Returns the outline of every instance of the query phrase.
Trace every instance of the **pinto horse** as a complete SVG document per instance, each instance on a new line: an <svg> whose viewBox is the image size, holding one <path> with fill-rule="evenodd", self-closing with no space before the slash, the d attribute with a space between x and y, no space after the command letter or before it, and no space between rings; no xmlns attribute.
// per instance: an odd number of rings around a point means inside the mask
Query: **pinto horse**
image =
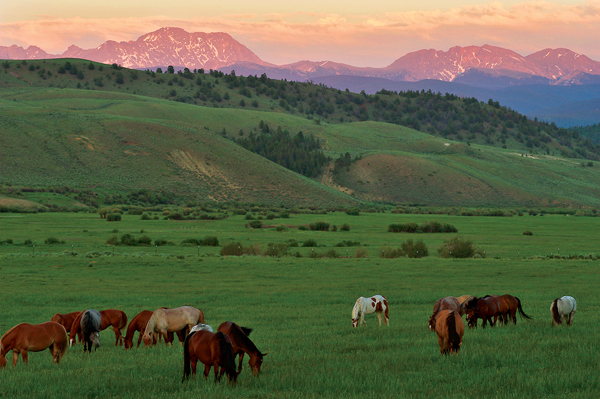
<svg viewBox="0 0 600 399"><path fill-rule="evenodd" d="M24 363L28 364L28 351L37 352L42 351L49 348L53 362L58 364L68 349L68 339L66 330L62 325L56 322L50 321L35 325L26 323L22 323L12 328L0 338L0 367L5 367L7 363L6 355L11 349L13 352L13 366L16 366L19 354L21 355Z"/></svg>
<svg viewBox="0 0 600 399"><path fill-rule="evenodd" d="M65 314L56 313L50 320L56 322L64 326L68 334L69 333L73 324L73 322L81 312L73 312ZM82 340L82 336L79 332L78 337L80 343Z"/></svg>
<svg viewBox="0 0 600 399"><path fill-rule="evenodd" d="M91 353L92 344L96 350L100 346L99 333L101 329L101 320L102 318L100 312L94 309L90 309L83 312L80 319L80 327L83 334L84 346L84 353L86 350Z"/></svg>
<svg viewBox="0 0 600 399"><path fill-rule="evenodd" d="M242 368L242 363L245 352L250 356L249 364L255 376L259 375L261 366L263 361L263 357L267 355L267 353L262 353L250 339L248 336L252 331L252 329L240 326L235 323L227 321L218 326L218 330L226 334L231 339L234 356L234 358L239 354L238 372L241 372Z"/></svg>
<svg viewBox="0 0 600 399"><path fill-rule="evenodd" d="M124 348L129 349L133 347L133 339L135 332L139 332L139 335L137 343L137 348L142 341L142 337L148 322L151 317L153 312L149 310L144 310L132 318L127 328L126 335L124 341ZM183 342L185 338L185 330L176 332L180 342ZM167 335L168 339L166 342L168 344L173 342L173 333L169 332ZM152 344L154 345L158 342L154 338ZM160 334L158 337L160 339L163 337Z"/></svg>
<svg viewBox="0 0 600 399"><path fill-rule="evenodd" d="M458 353L462 344L462 338L464 334L464 324L460 314L454 310L446 309L447 310L442 310L437 313L435 319L435 330L438 336L438 341L442 355L452 353Z"/></svg>
<svg viewBox="0 0 600 399"><path fill-rule="evenodd" d="M122 310L114 309L108 309L99 312L101 316L101 325L99 331L103 331L111 325L116 337L115 346L123 343L123 338L121 331L127 324L128 320L126 314ZM82 313L76 317L73 322L70 331L70 346L73 346L75 342L75 335L79 335Z"/></svg>
<svg viewBox="0 0 600 399"><path fill-rule="evenodd" d="M481 317L484 329L488 321L491 328L496 324L499 314L500 305L498 299L489 296L483 298L473 297L464 303L463 307L465 311L469 328L477 327L477 319Z"/></svg>
<svg viewBox="0 0 600 399"><path fill-rule="evenodd" d="M448 296L450 297L441 298L436 301L433 308L433 313L429 321L429 329L433 332L435 329L436 317L439 312L443 310L454 310L460 314L460 303L458 299L454 297Z"/></svg>
<svg viewBox="0 0 600 399"><path fill-rule="evenodd" d="M576 311L576 302L574 298L570 296L565 296L555 299L552 303L550 309L552 316L553 325L558 325L562 324L562 317L564 317L566 322L568 326L572 325L574 315Z"/></svg>
<svg viewBox="0 0 600 399"><path fill-rule="evenodd" d="M525 314L522 308L520 299L511 295L506 294L499 296L494 295L490 296L488 294L485 298L491 297L498 300L499 306L499 320L506 325L508 322L508 317L510 317L515 325L516 325L517 320L516 316L517 312L523 317L527 319L531 319L531 317Z"/></svg>
<svg viewBox="0 0 600 399"><path fill-rule="evenodd" d="M215 333L206 330L192 331L186 338L184 342L184 371L182 383L190 376L190 365L191 367L191 374L196 374L196 370L198 359L205 365L204 375L207 379L211 368L214 367L215 382L219 381L223 374L226 373L229 382L235 384L239 372L236 372L233 348L231 340L225 333L218 331ZM219 366L221 369L219 373Z"/></svg>
<svg viewBox="0 0 600 399"><path fill-rule="evenodd" d="M384 314L384 323L389 326L389 309L387 299L380 295L375 295L369 298L360 297L357 299L353 308L351 318L353 327L355 328L362 323L366 326L366 322L364 320L364 316L368 314L376 313L379 320L379 325L381 326L382 319L381 315Z"/></svg>
<svg viewBox="0 0 600 399"><path fill-rule="evenodd" d="M150 345L155 340L158 333L162 334L166 342L168 342L168 332L176 332L186 328L190 329L194 326L200 323L204 323L204 316L203 312L195 308L188 306L171 309L165 309L161 308L154 311L147 324L142 338L146 346Z"/></svg>

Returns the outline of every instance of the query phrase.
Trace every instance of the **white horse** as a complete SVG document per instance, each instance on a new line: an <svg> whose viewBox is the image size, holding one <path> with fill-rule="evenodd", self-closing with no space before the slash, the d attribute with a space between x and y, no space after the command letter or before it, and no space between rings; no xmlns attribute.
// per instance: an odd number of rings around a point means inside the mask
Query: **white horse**
<svg viewBox="0 0 600 399"><path fill-rule="evenodd" d="M576 302L574 298L570 296L563 296L562 298L558 298L553 301L551 305L550 309L552 316L553 325L557 325L562 324L562 317L564 316L568 326L572 325L574 315L576 311Z"/></svg>
<svg viewBox="0 0 600 399"><path fill-rule="evenodd" d="M352 324L355 329L360 324L366 324L363 317L368 314L376 313L379 320L379 325L381 326L382 319L381 315L384 314L384 323L389 326L389 316L388 311L389 309L387 299L380 295L375 295L369 298L359 297L356 301L352 311Z"/></svg>

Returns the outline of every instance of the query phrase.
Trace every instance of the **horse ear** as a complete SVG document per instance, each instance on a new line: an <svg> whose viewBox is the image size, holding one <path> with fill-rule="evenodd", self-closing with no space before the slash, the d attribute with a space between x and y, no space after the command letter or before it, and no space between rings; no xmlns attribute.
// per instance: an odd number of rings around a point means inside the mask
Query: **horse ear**
<svg viewBox="0 0 600 399"><path fill-rule="evenodd" d="M262 355L263 357L267 355L269 353L262 353Z"/></svg>

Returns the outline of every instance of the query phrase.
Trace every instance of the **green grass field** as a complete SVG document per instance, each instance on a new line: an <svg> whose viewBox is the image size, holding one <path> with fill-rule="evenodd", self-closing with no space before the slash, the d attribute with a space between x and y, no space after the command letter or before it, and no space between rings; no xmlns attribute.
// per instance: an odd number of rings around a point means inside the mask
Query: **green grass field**
<svg viewBox="0 0 600 399"><path fill-rule="evenodd" d="M0 371L0 397L155 398L194 396L221 398L226 397L347 397L532 398L595 397L600 393L598 370L598 260L533 259L536 255L593 253L597 251L598 219L557 216L529 216L505 218L420 215L362 214L356 218L338 212L326 215L293 215L283 223L297 225L320 220L352 226L349 232L276 231L272 228L247 230L243 216L208 222L141 221L139 216L124 216L124 221L109 223L90 213L0 214L0 240L13 239L13 244L0 244L0 333L21 322L39 323L50 319L54 313L96 308L124 309L130 319L141 310L192 305L204 311L207 323L215 327L227 319L254 329L251 337L260 350L267 353L260 378L254 378L246 364L236 387L197 377L181 385L183 351L180 344L128 350L114 347L114 333L102 331L99 351L84 355L81 344L69 350L59 366L52 364L48 352L30 354L27 368L21 362ZM433 304L440 296L510 294L520 297L525 312L534 317L534 321L518 320L518 325L466 331L461 352L455 356L440 356L437 337L426 328ZM304 257L223 257L216 254L221 248L180 246L184 238L216 235L222 245L230 241L261 244L313 238L323 247L314 250L325 251L341 240L360 241L370 258L308 259L309 248L296 248ZM443 240L456 234L388 234L388 224L433 221L453 224L461 235L487 251L487 259L448 260L437 257L436 250ZM351 328L350 315L355 298L379 293L389 298L391 327L378 327L376 316L367 316L368 327ZM395 246L407 238L423 239L432 255L422 259L381 259L377 254L384 245ZM551 327L549 307L553 298L572 294L579 303L573 327ZM115 247L115 256L104 241L113 234L131 233L139 237L142 228L147 236L172 240L175 246L155 247ZM43 241L51 235L66 243L47 246ZM87 259L86 252L107 250L108 254ZM28 239L36 243L36 256L23 242ZM78 255L64 255L73 248ZM528 228L533 236L521 234Z"/></svg>

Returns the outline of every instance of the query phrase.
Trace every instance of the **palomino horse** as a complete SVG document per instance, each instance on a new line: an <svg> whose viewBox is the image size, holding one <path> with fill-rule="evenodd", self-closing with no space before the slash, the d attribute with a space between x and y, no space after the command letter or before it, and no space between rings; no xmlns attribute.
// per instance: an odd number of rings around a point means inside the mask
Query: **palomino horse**
<svg viewBox="0 0 600 399"><path fill-rule="evenodd" d="M182 307L171 309L156 309L147 324L143 337L144 344L147 346L151 344L158 333L162 334L166 342L168 342L168 332L177 332L187 327L191 328L198 323L204 323L204 313L197 309L189 306L182 306Z"/></svg>
<svg viewBox="0 0 600 399"><path fill-rule="evenodd" d="M57 322L65 327L65 329L69 334L71 329L73 322L81 312L79 311L77 312L73 312L65 314L56 313L52 318L51 321ZM80 343L82 340L82 336L79 332L78 337Z"/></svg>
<svg viewBox="0 0 600 399"><path fill-rule="evenodd" d="M100 346L99 333L101 329L101 320L102 318L100 312L94 309L90 309L83 312L80 319L80 327L83 334L84 346L84 353L86 350L91 353L92 344L96 350Z"/></svg>
<svg viewBox="0 0 600 399"><path fill-rule="evenodd" d="M572 325L574 315L576 311L576 302L574 298L570 296L565 296L555 299L552 303L550 309L552 316L553 325L557 325L562 324L563 315L568 326Z"/></svg>
<svg viewBox="0 0 600 399"><path fill-rule="evenodd" d="M436 318L437 314L442 310L454 310L460 314L460 303L458 299L454 297L448 296L450 297L441 298L436 301L433 308L433 313L429 321L429 328L431 331L435 331L435 326Z"/></svg>
<svg viewBox="0 0 600 399"><path fill-rule="evenodd" d="M369 298L359 297L356 301L352 311L352 324L354 328L361 324L366 324L363 317L368 314L376 313L379 320L379 325L381 326L382 319L381 314L384 314L384 323L389 326L389 309L387 299L380 295L375 295Z"/></svg>
<svg viewBox="0 0 600 399"><path fill-rule="evenodd" d="M222 332L218 331L215 333L205 330L191 332L186 338L184 342L184 372L182 382L186 380L190 375L190 364L191 366L191 373L195 375L198 359L205 365L204 375L207 379L211 368L214 366L215 382L219 380L225 372L230 383L235 383L239 372L236 372L235 363L232 345L230 338ZM220 374L218 368L221 367Z"/></svg>
<svg viewBox="0 0 600 399"><path fill-rule="evenodd" d="M248 337L252 330L252 329L240 326L233 322L227 321L218 326L218 330L228 335L232 343L234 358L239 354L238 372L241 372L242 368L243 355L246 353L250 356L249 364L255 376L259 375L261 366L263 361L263 357L268 353L261 353L253 342Z"/></svg>
<svg viewBox="0 0 600 399"><path fill-rule="evenodd" d="M152 311L148 310L143 310L132 319L129 324L127 328L126 335L124 341L124 348L129 349L133 347L133 339L135 332L139 332L139 335L137 343L138 348L142 340L143 332L145 331L147 324L153 313ZM180 342L183 342L185 338L185 330L176 332ZM167 334L168 338L167 344L173 342L173 333L170 332ZM162 335L158 335L159 341L162 337ZM153 345L157 343L157 341L153 341Z"/></svg>
<svg viewBox="0 0 600 399"><path fill-rule="evenodd" d="M108 309L99 312L101 316L101 322L100 331L104 330L110 326L112 326L116 337L115 346L123 342L121 331L127 324L127 317L124 311L113 309ZM72 323L70 334L70 346L75 345L75 334L79 335L82 313Z"/></svg>
<svg viewBox="0 0 600 399"><path fill-rule="evenodd" d="M494 295L490 296L488 295L483 298L491 297L497 299L499 304L499 320L506 325L508 322L508 317L510 317L515 325L516 325L517 320L516 316L517 312L523 317L527 319L531 319L531 317L524 313L522 308L520 299L511 295L506 294L499 296Z"/></svg>
<svg viewBox="0 0 600 399"><path fill-rule="evenodd" d="M35 325L26 323L22 323L12 328L0 338L0 367L5 367L7 363L6 355L11 349L13 352L13 366L16 366L19 354L21 354L24 363L28 364L28 351L37 352L49 348L51 353L53 362L58 364L68 349L68 337L65 329L61 324L51 321Z"/></svg>
<svg viewBox="0 0 600 399"><path fill-rule="evenodd" d="M465 311L469 328L477 327L477 319L481 317L484 329L488 321L491 327L493 327L498 319L500 306L499 301L495 298L489 296L482 298L474 297L465 302L463 306Z"/></svg>
<svg viewBox="0 0 600 399"><path fill-rule="evenodd" d="M474 298L470 295L464 295L457 297L457 299L459 301L460 307L460 312L461 316L465 314L465 312L463 306L466 301L470 299L468 298Z"/></svg>
<svg viewBox="0 0 600 399"><path fill-rule="evenodd" d="M464 323L459 313L453 310L446 309L448 310L442 310L436 314L435 326L435 330L438 336L438 341L442 355L452 353L458 353L462 344L462 338L464 334Z"/></svg>

